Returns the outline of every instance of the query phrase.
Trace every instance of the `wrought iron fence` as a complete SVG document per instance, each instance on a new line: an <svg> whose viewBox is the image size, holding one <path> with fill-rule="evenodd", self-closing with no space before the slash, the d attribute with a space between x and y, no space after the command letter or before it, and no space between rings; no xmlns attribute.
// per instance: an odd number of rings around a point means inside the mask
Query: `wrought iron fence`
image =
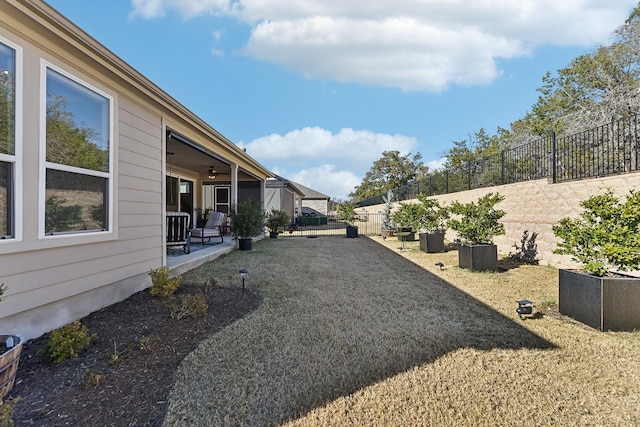
<svg viewBox="0 0 640 427"><path fill-rule="evenodd" d="M278 237L315 237L329 235L338 235L346 237L347 231L347 223L334 217L328 216L326 221L297 221L297 224L284 232ZM378 213L360 213L350 225L357 227L358 235L379 235L381 232L381 225L382 215Z"/></svg>
<svg viewBox="0 0 640 427"><path fill-rule="evenodd" d="M408 185L393 190L395 200L405 200L415 198L418 194L435 195L544 178L551 178L553 183L619 174L640 170L639 115L634 115L576 134L557 138L554 133L533 142L504 150L499 155L470 161L463 167L434 171L426 177ZM360 207L384 203L383 194L357 202Z"/></svg>

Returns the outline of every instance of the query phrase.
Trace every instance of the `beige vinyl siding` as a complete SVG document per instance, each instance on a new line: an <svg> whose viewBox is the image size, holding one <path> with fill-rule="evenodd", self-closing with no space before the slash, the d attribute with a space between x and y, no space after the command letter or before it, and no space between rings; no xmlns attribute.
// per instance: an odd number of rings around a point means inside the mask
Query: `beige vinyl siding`
<svg viewBox="0 0 640 427"><path fill-rule="evenodd" d="M11 285L13 296L10 305L2 308L9 310L3 314L9 315L67 298L137 275L143 274L150 269L161 266L163 249L162 234L162 210L163 206L162 187L161 135L160 118L156 118L156 132L155 141L149 133L149 113L140 109L139 114L123 114L118 116L127 120L126 126L119 124L121 134L119 138L120 162L118 168L118 187L116 191L118 211L114 213L118 218L118 240L67 246L31 252L19 252L2 256L2 281ZM146 156L138 154L128 156L122 153L133 153L145 146ZM97 308L110 304L112 301L95 301ZM128 103L120 96L120 103L125 104L130 111L135 106ZM136 128L139 122L147 129L143 132ZM143 115L146 120L138 120ZM155 158L149 156L150 152Z"/></svg>
<svg viewBox="0 0 640 427"><path fill-rule="evenodd" d="M31 338L82 317L91 312L126 298L150 285L148 270L162 266L165 259L164 231L165 133L168 126L262 181L271 174L265 168L119 58L39 0L12 0L7 2L0 1L0 35L21 47L23 54L23 184L15 190L23 195L23 205L16 211L22 220L23 240L0 244L0 282L8 286L7 301L0 305L0 322L4 330ZM112 98L113 106L113 165L110 232L79 233L42 237L38 235L41 217L41 160L40 139L44 127L40 115L43 60Z"/></svg>

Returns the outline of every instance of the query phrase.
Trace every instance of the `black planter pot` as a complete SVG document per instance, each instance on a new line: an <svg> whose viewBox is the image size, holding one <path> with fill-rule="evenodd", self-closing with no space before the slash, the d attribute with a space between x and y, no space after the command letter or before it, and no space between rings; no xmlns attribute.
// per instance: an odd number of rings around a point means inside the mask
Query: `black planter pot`
<svg viewBox="0 0 640 427"><path fill-rule="evenodd" d="M597 277L581 271L560 269L559 274L559 312L594 328L604 331L631 331L640 329L640 311L639 307L640 295L640 278L630 277Z"/></svg>
<svg viewBox="0 0 640 427"><path fill-rule="evenodd" d="M252 250L252 240L251 238L245 239L240 239L239 237L238 241L239 249L242 250Z"/></svg>
<svg viewBox="0 0 640 427"><path fill-rule="evenodd" d="M398 234L398 240L411 241L415 241L415 234L410 227L398 227L396 231L396 234ZM400 234L397 233L409 233L408 235Z"/></svg>
<svg viewBox="0 0 640 427"><path fill-rule="evenodd" d="M278 237L278 233L276 232L270 231L269 236L270 238L275 239Z"/></svg>
<svg viewBox="0 0 640 427"><path fill-rule="evenodd" d="M498 271L497 254L497 245L481 244L475 244L473 245L465 244L459 246L458 250L459 260L459 267L475 271Z"/></svg>
<svg viewBox="0 0 640 427"><path fill-rule="evenodd" d="M427 253L435 253L444 252L444 233L419 233L420 250Z"/></svg>
<svg viewBox="0 0 640 427"><path fill-rule="evenodd" d="M346 237L349 238L357 238L358 236L358 228L357 226L347 225L346 230Z"/></svg>

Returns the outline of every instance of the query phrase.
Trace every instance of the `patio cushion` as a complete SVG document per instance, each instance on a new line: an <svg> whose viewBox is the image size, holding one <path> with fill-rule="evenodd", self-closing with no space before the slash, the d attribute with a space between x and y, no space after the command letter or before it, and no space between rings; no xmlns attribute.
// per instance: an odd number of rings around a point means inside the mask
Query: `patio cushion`
<svg viewBox="0 0 640 427"><path fill-rule="evenodd" d="M203 244L206 238L208 243L212 237L221 237L221 244L223 241L223 226L225 218L225 214L221 212L210 212L209 217L205 225L201 228L194 228L191 232L192 238L196 238L201 239Z"/></svg>

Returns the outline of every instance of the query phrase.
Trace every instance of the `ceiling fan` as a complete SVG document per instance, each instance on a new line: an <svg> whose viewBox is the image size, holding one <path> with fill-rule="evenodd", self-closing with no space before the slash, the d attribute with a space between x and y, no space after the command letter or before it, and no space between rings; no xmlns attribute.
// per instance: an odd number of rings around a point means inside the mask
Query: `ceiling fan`
<svg viewBox="0 0 640 427"><path fill-rule="evenodd" d="M224 175L229 175L229 173L221 173L217 171L216 170L214 166L210 166L208 170L208 178L210 179L214 179L217 177L215 176Z"/></svg>

